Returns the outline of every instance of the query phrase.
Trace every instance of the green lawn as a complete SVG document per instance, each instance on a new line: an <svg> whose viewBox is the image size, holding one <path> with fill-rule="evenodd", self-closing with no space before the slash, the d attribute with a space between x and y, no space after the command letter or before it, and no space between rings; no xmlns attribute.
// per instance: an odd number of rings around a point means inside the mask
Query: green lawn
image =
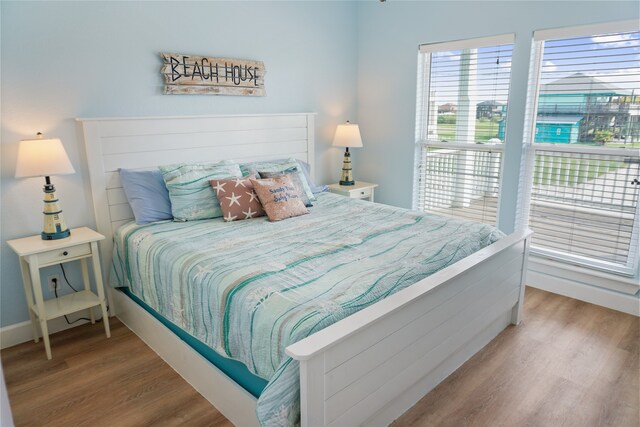
<svg viewBox="0 0 640 427"><path fill-rule="evenodd" d="M536 156L534 170L534 185L539 185L543 184L561 186L575 186L621 168L630 167L626 163L609 160L591 159L565 158L541 154Z"/></svg>
<svg viewBox="0 0 640 427"><path fill-rule="evenodd" d="M605 147L618 148L640 148L640 142L626 143L612 142L608 142L604 144Z"/></svg>
<svg viewBox="0 0 640 427"><path fill-rule="evenodd" d="M487 141L492 138L498 138L498 133L499 125L497 121L491 121L484 119L476 119L475 138L475 142L480 142ZM438 136L440 140L445 140L451 142L455 141L456 123L438 123Z"/></svg>

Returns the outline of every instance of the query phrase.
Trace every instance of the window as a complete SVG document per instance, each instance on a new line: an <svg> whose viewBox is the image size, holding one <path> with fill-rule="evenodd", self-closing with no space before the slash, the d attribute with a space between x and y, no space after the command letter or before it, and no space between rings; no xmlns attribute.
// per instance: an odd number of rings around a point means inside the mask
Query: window
<svg viewBox="0 0 640 427"><path fill-rule="evenodd" d="M540 31L535 33L534 59L528 105L531 134L526 142L527 186L521 193L529 207L522 213L535 233L532 242L532 252L554 259L626 275L634 274L638 257L638 201L640 168L640 34L637 23L630 22L598 27ZM556 136L544 131L546 127L558 125Z"/></svg>
<svg viewBox="0 0 640 427"><path fill-rule="evenodd" d="M419 53L414 194L413 207L418 210L426 211L493 224L497 223L497 211L502 155L502 146L505 136L513 41L513 35L507 35L443 43L421 45Z"/></svg>

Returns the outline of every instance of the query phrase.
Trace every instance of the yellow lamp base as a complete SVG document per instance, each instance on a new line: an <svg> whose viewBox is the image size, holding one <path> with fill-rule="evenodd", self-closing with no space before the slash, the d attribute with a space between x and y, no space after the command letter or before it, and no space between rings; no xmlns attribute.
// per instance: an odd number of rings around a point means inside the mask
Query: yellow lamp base
<svg viewBox="0 0 640 427"><path fill-rule="evenodd" d="M341 178L339 182L340 185L349 186L356 184L353 178L350 154L347 146L345 153L343 163Z"/></svg>
<svg viewBox="0 0 640 427"><path fill-rule="evenodd" d="M42 240L55 240L65 238L70 236L70 231L66 224L59 202L55 195L55 187L48 180L44 187L44 208L43 212L44 216L44 226L41 234Z"/></svg>

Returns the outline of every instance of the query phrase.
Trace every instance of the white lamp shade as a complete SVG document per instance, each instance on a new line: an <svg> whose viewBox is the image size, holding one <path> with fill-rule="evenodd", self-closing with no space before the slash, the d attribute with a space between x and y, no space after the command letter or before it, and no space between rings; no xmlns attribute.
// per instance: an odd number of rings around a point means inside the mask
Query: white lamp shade
<svg viewBox="0 0 640 427"><path fill-rule="evenodd" d="M346 124L342 124L337 126L336 132L333 141L333 146L344 147L363 147L363 145L358 125L347 122Z"/></svg>
<svg viewBox="0 0 640 427"><path fill-rule="evenodd" d="M15 175L16 178L73 174L75 171L69 159L60 139L56 138L50 139L40 139L24 140L20 141L19 145Z"/></svg>

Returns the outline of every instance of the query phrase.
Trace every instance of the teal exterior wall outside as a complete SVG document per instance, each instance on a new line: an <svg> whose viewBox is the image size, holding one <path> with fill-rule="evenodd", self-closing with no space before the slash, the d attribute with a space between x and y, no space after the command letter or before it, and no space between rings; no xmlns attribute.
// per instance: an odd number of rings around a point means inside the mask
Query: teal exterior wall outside
<svg viewBox="0 0 640 427"><path fill-rule="evenodd" d="M535 142L544 143L559 143L563 144L570 143L576 143L578 139L579 122L573 124L559 123L536 123L536 135Z"/></svg>
<svg viewBox="0 0 640 427"><path fill-rule="evenodd" d="M580 121L576 121L575 123L556 123L549 121L544 123L536 122L536 133L535 142L540 143L577 143L579 133ZM504 141L505 133L505 128L504 119L499 122L498 138Z"/></svg>
<svg viewBox="0 0 640 427"><path fill-rule="evenodd" d="M587 102L589 98L589 94L585 93L567 94L550 94L541 93L539 97L538 112L540 114L582 114L586 112Z"/></svg>

